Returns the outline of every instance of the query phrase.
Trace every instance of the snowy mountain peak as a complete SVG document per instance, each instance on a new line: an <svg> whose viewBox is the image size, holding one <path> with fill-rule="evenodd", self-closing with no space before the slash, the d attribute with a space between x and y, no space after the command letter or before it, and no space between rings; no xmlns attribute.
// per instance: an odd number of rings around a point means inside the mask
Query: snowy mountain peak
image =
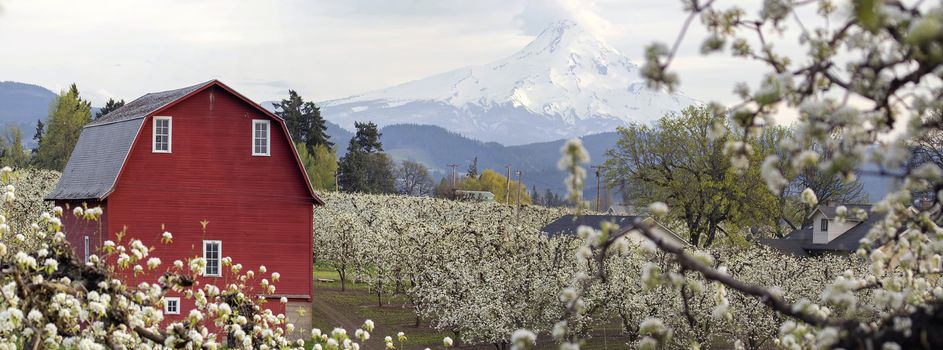
<svg viewBox="0 0 943 350"><path fill-rule="evenodd" d="M581 49L590 49L583 52L570 52L574 53L591 54L609 53L619 55L618 51L606 43L600 38L589 32L583 27L576 23L570 20L561 20L544 29L537 37L526 46L515 54L513 57L518 59L531 56L550 55L556 54L562 51Z"/></svg>
<svg viewBox="0 0 943 350"><path fill-rule="evenodd" d="M686 96L647 89L638 74L638 67L616 49L575 22L565 20L553 23L522 49L506 58L480 66L470 66L392 87L342 99L322 102L326 118L350 129L355 121L371 120L381 125L409 123L438 125L473 138L507 144L520 144L609 131L630 122L646 122L695 102Z"/></svg>

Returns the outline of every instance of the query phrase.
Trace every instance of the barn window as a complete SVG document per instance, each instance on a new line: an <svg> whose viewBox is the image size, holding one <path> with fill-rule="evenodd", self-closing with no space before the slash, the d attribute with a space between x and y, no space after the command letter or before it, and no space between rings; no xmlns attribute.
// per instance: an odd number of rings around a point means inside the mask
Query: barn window
<svg viewBox="0 0 943 350"><path fill-rule="evenodd" d="M171 153L171 148L172 126L171 117L154 117L153 130L153 144L152 151L155 153Z"/></svg>
<svg viewBox="0 0 943 350"><path fill-rule="evenodd" d="M252 149L252 156L269 156L270 154L269 150L270 146L270 120L253 120Z"/></svg>
<svg viewBox="0 0 943 350"><path fill-rule="evenodd" d="M180 314L180 297L164 297L164 314Z"/></svg>
<svg viewBox="0 0 943 350"><path fill-rule="evenodd" d="M89 240L89 236L84 236L84 262L87 263L89 262L90 249Z"/></svg>
<svg viewBox="0 0 943 350"><path fill-rule="evenodd" d="M820 230L823 231L827 231L828 229L828 219L821 219L820 222Z"/></svg>
<svg viewBox="0 0 943 350"><path fill-rule="evenodd" d="M217 277L221 276L221 241L208 241L203 241L203 254L206 264L204 271L204 276L215 276Z"/></svg>

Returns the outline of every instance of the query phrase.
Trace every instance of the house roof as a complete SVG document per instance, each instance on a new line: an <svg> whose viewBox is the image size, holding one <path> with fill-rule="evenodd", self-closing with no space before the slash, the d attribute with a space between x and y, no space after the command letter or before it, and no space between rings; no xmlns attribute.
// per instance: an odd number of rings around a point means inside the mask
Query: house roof
<svg viewBox="0 0 943 350"><path fill-rule="evenodd" d="M785 253L794 254L798 248L806 253L814 251L833 251L852 252L857 250L860 246L860 241L868 234L872 227L883 219L884 215L869 212L867 219L858 223L848 230L829 242L824 244L817 244L813 243L813 233L812 228L807 228L796 230L787 235L781 239L765 239L759 241L762 243ZM853 205L857 207L868 210L870 209L870 205Z"/></svg>
<svg viewBox="0 0 943 350"><path fill-rule="evenodd" d="M637 216L603 215L565 215L542 227L541 231L548 236L576 235L578 227L583 226L587 226L599 229L603 222L607 222L619 225L621 227L627 227L636 221L644 220L647 217Z"/></svg>
<svg viewBox="0 0 943 350"><path fill-rule="evenodd" d="M51 193L45 197L49 200L96 199L101 201L110 194L117 182L129 154L147 117L155 115L179 102L212 86L217 86L227 91L277 122L282 128L285 135L289 135L285 121L217 80L205 82L179 89L147 94L86 125L83 130L58 183ZM299 158L293 142L289 142L294 158L307 186L311 198L319 205L325 204L314 192L306 172Z"/></svg>
<svg viewBox="0 0 943 350"><path fill-rule="evenodd" d="M821 205L817 207L816 211L820 212L828 219L833 219L837 217L837 210L838 206ZM856 208L861 209L870 214L870 210L873 205L867 204L846 204L842 205L849 210L851 210ZM852 221L861 221L849 214L847 220Z"/></svg>
<svg viewBox="0 0 943 350"><path fill-rule="evenodd" d="M564 215L541 228L541 232L551 237L560 236L576 236L579 226L586 226L599 229L604 221L617 225L624 230L637 221L642 221L652 219L647 216L619 215ZM669 235L671 240L675 240L681 244L688 244L685 240L656 221L655 224L660 227Z"/></svg>
<svg viewBox="0 0 943 350"><path fill-rule="evenodd" d="M759 242L783 253L802 257L810 255L802 246L806 243L801 240L792 240L785 238L783 239L760 239Z"/></svg>
<svg viewBox="0 0 943 350"><path fill-rule="evenodd" d="M783 237L782 239L787 240L811 240L813 236L813 231L812 227L807 227L807 228L795 230Z"/></svg>
<svg viewBox="0 0 943 350"><path fill-rule="evenodd" d="M825 244L815 244L811 243L811 237L803 247L807 250L853 251L856 251L860 246L860 242L870 231L872 227L883 219L885 215L881 215L869 212L867 219L860 222L844 233ZM870 210L870 204L866 208Z"/></svg>

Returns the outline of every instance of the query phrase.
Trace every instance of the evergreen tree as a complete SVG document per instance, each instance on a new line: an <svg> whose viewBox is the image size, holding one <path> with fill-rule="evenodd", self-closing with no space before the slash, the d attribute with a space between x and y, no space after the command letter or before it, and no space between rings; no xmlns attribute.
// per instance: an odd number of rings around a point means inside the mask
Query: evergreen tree
<svg viewBox="0 0 943 350"><path fill-rule="evenodd" d="M469 178L476 178L479 176L478 167L478 157L476 156L470 164L468 168L466 176Z"/></svg>
<svg viewBox="0 0 943 350"><path fill-rule="evenodd" d="M379 139L381 135L378 131L376 124L372 123L362 123L356 122L357 131L350 141L346 154L339 163L339 182L342 189L348 192L379 193L395 193L395 178L393 170L394 165L391 158L382 152L382 144Z"/></svg>
<svg viewBox="0 0 943 350"><path fill-rule="evenodd" d="M372 122L363 123L355 122L356 133L352 139L348 147L348 153L352 152L371 153L383 151L382 144L380 140L382 133L379 132L377 125Z"/></svg>
<svg viewBox="0 0 943 350"><path fill-rule="evenodd" d="M549 207L557 207L561 206L561 204L558 196L548 188L549 189L546 189L543 198L544 196L544 206Z"/></svg>
<svg viewBox="0 0 943 350"><path fill-rule="evenodd" d="M532 202L536 205L544 205L543 200L538 191L536 185L532 186L531 194Z"/></svg>
<svg viewBox="0 0 943 350"><path fill-rule="evenodd" d="M125 101L123 99L119 100L115 100L110 97L105 106L98 111L95 115L94 119L97 119L108 114L109 113L125 105Z"/></svg>
<svg viewBox="0 0 943 350"><path fill-rule="evenodd" d="M326 131L327 130L326 121L322 118L319 107L311 101L305 101L293 90L289 90L289 97L279 102L273 104L276 110L274 113L284 119L294 142L304 144L309 152L313 153L316 146L323 145L330 149L334 145Z"/></svg>
<svg viewBox="0 0 943 350"><path fill-rule="evenodd" d="M89 102L82 99L75 84L72 84L68 90L61 92L57 99L52 103L46 124L48 128L39 146L36 158L36 165L42 168L61 171L63 170L84 126L91 121L91 107Z"/></svg>
<svg viewBox="0 0 943 350"><path fill-rule="evenodd" d="M39 145L42 141L44 133L45 124L41 121L43 120L39 120L38 119L37 124L33 138L37 145L37 149L33 149L33 153L37 152L38 150Z"/></svg>

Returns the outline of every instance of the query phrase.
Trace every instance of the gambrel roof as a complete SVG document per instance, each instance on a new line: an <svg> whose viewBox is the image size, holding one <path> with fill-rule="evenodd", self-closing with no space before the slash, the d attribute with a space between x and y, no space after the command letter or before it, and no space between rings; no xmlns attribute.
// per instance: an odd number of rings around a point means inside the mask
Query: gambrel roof
<svg viewBox="0 0 943 350"><path fill-rule="evenodd" d="M51 193L46 196L46 200L70 200L89 199L102 200L112 192L134 144L147 117L155 115L197 93L213 86L217 86L239 98L265 115L270 117L282 127L285 135L290 135L283 120L230 88L216 79L203 83L179 89L147 94L134 100L86 125L83 130L58 183ZM294 157L307 185L311 198L318 204L325 204L314 192L304 168L299 159L293 142L289 141Z"/></svg>
<svg viewBox="0 0 943 350"><path fill-rule="evenodd" d="M88 124L87 127L136 119L144 118L154 112L194 92L210 85L216 81L208 81L199 84L179 89L161 92L148 93L101 117Z"/></svg>

